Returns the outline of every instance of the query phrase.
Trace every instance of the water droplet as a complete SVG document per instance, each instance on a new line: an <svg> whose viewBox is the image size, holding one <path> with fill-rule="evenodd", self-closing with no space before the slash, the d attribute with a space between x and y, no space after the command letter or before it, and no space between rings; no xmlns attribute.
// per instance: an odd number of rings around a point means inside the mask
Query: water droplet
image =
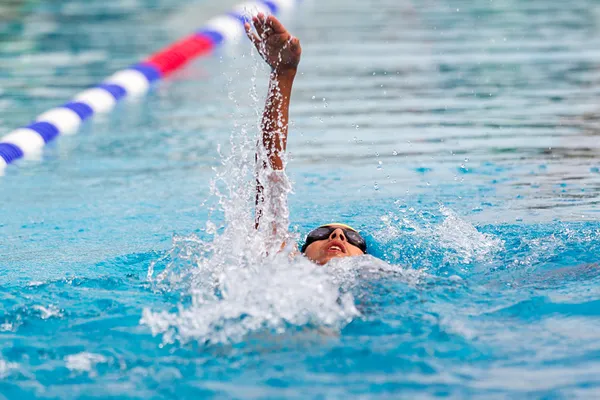
<svg viewBox="0 0 600 400"><path fill-rule="evenodd" d="M399 153L395 150L391 153L395 156L399 155L397 154Z"/></svg>
<svg viewBox="0 0 600 400"><path fill-rule="evenodd" d="M206 226L206 232L210 235L214 235L216 232L217 231L216 226L213 222L209 221L207 221Z"/></svg>

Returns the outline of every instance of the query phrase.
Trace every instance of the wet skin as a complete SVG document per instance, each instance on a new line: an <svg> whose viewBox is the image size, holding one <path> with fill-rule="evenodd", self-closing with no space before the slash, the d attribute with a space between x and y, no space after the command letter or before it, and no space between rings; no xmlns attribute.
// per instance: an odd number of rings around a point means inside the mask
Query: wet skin
<svg viewBox="0 0 600 400"><path fill-rule="evenodd" d="M359 256L364 254L361 249L349 243L341 226L332 232L327 239L316 241L312 243L306 248L305 253L306 257L317 264L322 265L328 263L331 259L336 258ZM335 227L337 225L330 225Z"/></svg>

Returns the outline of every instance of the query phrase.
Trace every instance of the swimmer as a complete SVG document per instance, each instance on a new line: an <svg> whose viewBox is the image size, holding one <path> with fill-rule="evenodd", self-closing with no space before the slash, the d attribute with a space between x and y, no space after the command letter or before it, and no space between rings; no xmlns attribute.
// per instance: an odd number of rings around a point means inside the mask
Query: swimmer
<svg viewBox="0 0 600 400"><path fill-rule="evenodd" d="M252 41L261 56L271 68L269 88L261 124L262 134L262 144L268 160L263 162L264 169L269 167L275 172L285 169L281 154L286 151L289 115L289 108L292 88L301 56L301 46L299 40L291 35L275 16L267 16L260 13L252 19L252 24L246 22L245 27L248 38ZM347 225L336 223L321 226L315 229L308 234L305 242L300 251L310 260L320 265L324 265L334 258L358 256L366 254L367 250L366 242L359 232ZM265 203L264 186L257 177L256 216L256 227L258 228L262 212L261 205ZM256 160L259 160L258 150Z"/></svg>

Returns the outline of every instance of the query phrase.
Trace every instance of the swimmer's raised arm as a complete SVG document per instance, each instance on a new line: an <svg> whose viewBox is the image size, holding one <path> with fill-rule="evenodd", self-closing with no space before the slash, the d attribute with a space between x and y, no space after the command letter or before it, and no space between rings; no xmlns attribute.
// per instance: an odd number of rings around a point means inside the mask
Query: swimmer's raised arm
<svg viewBox="0 0 600 400"><path fill-rule="evenodd" d="M262 131L262 143L267 152L271 167L276 170L284 169L280 154L286 149L290 100L293 82L296 74L301 55L301 48L299 40L291 35L280 22L273 16L267 16L260 13L251 20L256 31L254 33L250 24L245 24L247 35L263 58L271 68L269 90L261 125Z"/></svg>
<svg viewBox="0 0 600 400"><path fill-rule="evenodd" d="M261 124L262 134L261 140L270 166L273 170L282 170L284 166L281 156L286 149L288 129L289 107L293 83L301 56L301 48L299 40L291 35L281 23L273 16L266 16L261 13L252 18L252 25L246 22L245 27L248 36L262 57L271 68L268 94ZM261 182L257 178L257 196L256 200L257 206L264 202ZM262 162L265 169L267 160L259 160L257 155L257 162ZM260 211L256 216L256 222L257 228L260 217ZM251 29L253 25L256 32Z"/></svg>

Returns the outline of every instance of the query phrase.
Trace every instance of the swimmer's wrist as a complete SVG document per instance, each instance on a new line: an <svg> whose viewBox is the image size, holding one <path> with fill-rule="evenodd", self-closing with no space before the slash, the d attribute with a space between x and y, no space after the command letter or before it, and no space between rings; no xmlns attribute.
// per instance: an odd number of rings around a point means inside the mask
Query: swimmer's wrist
<svg viewBox="0 0 600 400"><path fill-rule="evenodd" d="M278 68L272 69L271 73L271 77L273 78L284 79L294 79L296 75L297 71L297 68L293 67L289 67L285 68Z"/></svg>

